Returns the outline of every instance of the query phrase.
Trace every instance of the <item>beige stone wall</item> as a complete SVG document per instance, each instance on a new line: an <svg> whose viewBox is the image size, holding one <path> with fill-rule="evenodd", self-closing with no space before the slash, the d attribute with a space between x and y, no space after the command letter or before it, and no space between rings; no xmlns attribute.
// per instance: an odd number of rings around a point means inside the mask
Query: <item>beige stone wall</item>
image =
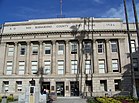
<svg viewBox="0 0 139 103"><path fill-rule="evenodd" d="M0 47L0 92L3 92L3 81L9 81L9 89L8 93L21 93L16 91L16 81L22 81L22 92L24 92L26 86L29 86L29 82L33 77L36 81L36 85L40 86L39 85L40 74L39 77L31 73L31 61L38 61L38 68L44 67L44 60L51 60L51 68L52 70L50 75L44 75L45 82L50 82L50 87L54 86L54 90L56 91L56 82L64 82L64 87L69 86L69 90L65 90L65 96L70 96L70 81L76 81L76 75L71 74L71 60L76 60L80 61L78 66L80 71L79 78L78 77L79 83L79 88L81 92L86 92L90 95L86 88L87 88L85 83L86 79L86 75L84 74L85 66L85 58L91 60L91 67L93 72L92 77L89 73L87 80L92 80L92 88L93 92L92 94L96 96L101 95L105 95L106 91L101 91L100 86L100 80L106 80L107 86L107 92L110 88L114 94L116 93L114 80L121 80L124 86L130 84L130 77L129 62L129 58L126 56L129 52L128 45L128 38L126 33L125 35L125 26L120 19L101 19L97 18L93 19L94 21L94 30L97 30L93 32L86 31L83 35L82 29L88 30L87 25L84 26L83 20L79 18L73 19L69 19L63 18L65 19L61 19L35 20L23 22L11 23L5 23L4 31L2 35L3 35ZM93 51L91 54L84 55L82 51L82 39L86 39L91 42ZM25 75L18 75L18 61L25 61ZM13 61L13 70L12 75L6 75L6 61ZM58 75L58 69L57 60L64 60L64 75ZM78 44L78 50L77 54L71 54L71 40L76 40ZM117 40L118 48L118 52L114 53L111 53L111 47L110 40ZM105 60L105 73L99 73L99 66L98 62L99 58ZM119 63L119 72L112 72L112 59L117 59ZM104 43L104 54L98 54L98 41L103 39ZM35 41L39 45L39 49L38 55L31 55L32 50L32 46ZM44 49L47 41L51 44L51 55L44 55ZM61 41L64 45L64 55L58 55L58 45ZM20 51L21 43L25 43L26 47L26 56L20 56ZM8 47L11 43L14 47L14 55L11 57L7 56L8 51ZM80 23L79 31L76 35L76 38L72 35L76 33L72 31L71 26L78 27ZM131 38L135 40L137 45L137 37L133 31ZM134 54L134 58L138 56L135 52ZM90 22L89 30L92 30ZM126 77L126 80L122 79ZM89 19L92 20L92 18ZM135 73L138 74L138 72ZM132 26L133 28L133 23Z"/></svg>

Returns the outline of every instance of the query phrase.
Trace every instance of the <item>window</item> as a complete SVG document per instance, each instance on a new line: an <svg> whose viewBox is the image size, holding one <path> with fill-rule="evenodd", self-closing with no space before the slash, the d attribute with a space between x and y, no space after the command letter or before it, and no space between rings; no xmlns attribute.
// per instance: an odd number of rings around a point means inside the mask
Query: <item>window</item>
<svg viewBox="0 0 139 103"><path fill-rule="evenodd" d="M12 61L7 61L7 64L6 75L11 75L12 74L13 66L13 65Z"/></svg>
<svg viewBox="0 0 139 103"><path fill-rule="evenodd" d="M3 81L3 92L7 92L9 89L9 81Z"/></svg>
<svg viewBox="0 0 139 103"><path fill-rule="evenodd" d="M58 48L58 53L59 55L64 54L64 44L63 43L59 43Z"/></svg>
<svg viewBox="0 0 139 103"><path fill-rule="evenodd" d="M136 50L135 40L131 40L131 48L132 52L135 52Z"/></svg>
<svg viewBox="0 0 139 103"><path fill-rule="evenodd" d="M32 50L32 55L38 55L38 45L33 45Z"/></svg>
<svg viewBox="0 0 139 103"><path fill-rule="evenodd" d="M97 61L99 62L99 73L105 73L105 62L106 61L102 60Z"/></svg>
<svg viewBox="0 0 139 103"><path fill-rule="evenodd" d="M23 61L19 61L19 72L18 70L19 74L20 75L24 75L25 69L25 62Z"/></svg>
<svg viewBox="0 0 139 103"><path fill-rule="evenodd" d="M31 68L32 71L32 74L37 72L38 68L38 62L37 61L33 61L31 62L32 68L31 66L32 70Z"/></svg>
<svg viewBox="0 0 139 103"><path fill-rule="evenodd" d="M138 71L138 59L137 58L133 58L133 65L134 71Z"/></svg>
<svg viewBox="0 0 139 103"><path fill-rule="evenodd" d="M73 74L77 74L77 60L71 60L71 73Z"/></svg>
<svg viewBox="0 0 139 103"><path fill-rule="evenodd" d="M21 45L20 51L20 55L25 55L26 47L25 45Z"/></svg>
<svg viewBox="0 0 139 103"><path fill-rule="evenodd" d="M92 92L92 80L85 80L86 88L87 91Z"/></svg>
<svg viewBox="0 0 139 103"><path fill-rule="evenodd" d="M84 53L86 54L87 53L91 53L91 42L86 42L85 40L84 45Z"/></svg>
<svg viewBox="0 0 139 103"><path fill-rule="evenodd" d="M103 91L107 91L107 80L100 80L100 90Z"/></svg>
<svg viewBox="0 0 139 103"><path fill-rule="evenodd" d="M50 44L46 44L45 49L45 54L51 54L51 45Z"/></svg>
<svg viewBox="0 0 139 103"><path fill-rule="evenodd" d="M111 41L111 51L113 52L117 52L117 48L118 50L117 46L117 42L118 41L115 40Z"/></svg>
<svg viewBox="0 0 139 103"><path fill-rule="evenodd" d="M13 47L9 47L8 50L8 56L13 56L14 52L14 47L12 46Z"/></svg>
<svg viewBox="0 0 139 103"><path fill-rule="evenodd" d="M115 87L115 91L120 91L121 89L121 80L119 79L115 80L114 81Z"/></svg>
<svg viewBox="0 0 139 103"><path fill-rule="evenodd" d="M85 74L91 74L91 60L85 60Z"/></svg>
<svg viewBox="0 0 139 103"><path fill-rule="evenodd" d="M119 71L118 68L118 60L114 60L113 58L112 63L112 68L113 72L118 72Z"/></svg>
<svg viewBox="0 0 139 103"><path fill-rule="evenodd" d="M98 53L103 53L104 51L104 42L102 41L98 41Z"/></svg>
<svg viewBox="0 0 139 103"><path fill-rule="evenodd" d="M77 54L77 42L71 42L71 54Z"/></svg>
<svg viewBox="0 0 139 103"><path fill-rule="evenodd" d="M51 72L51 63L48 59L48 61L44 61L45 66L44 67L44 74L50 74Z"/></svg>
<svg viewBox="0 0 139 103"><path fill-rule="evenodd" d="M16 81L17 89L17 91L22 91L22 81Z"/></svg>
<svg viewBox="0 0 139 103"><path fill-rule="evenodd" d="M58 60L58 74L64 74L64 61L62 60Z"/></svg>

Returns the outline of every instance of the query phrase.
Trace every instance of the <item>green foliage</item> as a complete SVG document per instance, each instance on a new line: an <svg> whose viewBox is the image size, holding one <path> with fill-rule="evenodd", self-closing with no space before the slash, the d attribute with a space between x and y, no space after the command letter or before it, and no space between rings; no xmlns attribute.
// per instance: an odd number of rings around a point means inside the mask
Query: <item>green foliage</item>
<svg viewBox="0 0 139 103"><path fill-rule="evenodd" d="M2 97L0 95L0 103L2 101Z"/></svg>
<svg viewBox="0 0 139 103"><path fill-rule="evenodd" d="M138 99L126 96L120 96L116 97L110 97L112 98L108 97L96 97L96 100L100 103L139 103Z"/></svg>
<svg viewBox="0 0 139 103"><path fill-rule="evenodd" d="M90 97L88 98L87 99L87 103L98 103L94 98Z"/></svg>
<svg viewBox="0 0 139 103"><path fill-rule="evenodd" d="M96 100L101 103L123 103L121 102L120 101L113 98L103 97L97 97Z"/></svg>
<svg viewBox="0 0 139 103"><path fill-rule="evenodd" d="M8 96L7 98L8 102L10 102L14 101L14 97L12 96Z"/></svg>

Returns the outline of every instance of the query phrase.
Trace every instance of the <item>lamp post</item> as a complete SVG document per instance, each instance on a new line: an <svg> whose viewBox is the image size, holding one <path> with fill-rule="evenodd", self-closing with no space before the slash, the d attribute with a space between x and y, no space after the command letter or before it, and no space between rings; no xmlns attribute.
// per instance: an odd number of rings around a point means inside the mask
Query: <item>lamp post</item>
<svg viewBox="0 0 139 103"><path fill-rule="evenodd" d="M129 50L130 59L131 71L131 75L132 89L132 96L135 98L137 98L136 86L135 82L135 78L133 66L133 58L131 52L132 54L131 44L131 40L129 26L128 21L128 17L126 5L126 0L123 0L124 4L124 8L126 21L127 31L128 36Z"/></svg>

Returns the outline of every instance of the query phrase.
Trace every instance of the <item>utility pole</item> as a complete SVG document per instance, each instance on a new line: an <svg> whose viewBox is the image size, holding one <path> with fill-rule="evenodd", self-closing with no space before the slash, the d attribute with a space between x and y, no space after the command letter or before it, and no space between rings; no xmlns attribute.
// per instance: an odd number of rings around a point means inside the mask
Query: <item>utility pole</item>
<svg viewBox="0 0 139 103"><path fill-rule="evenodd" d="M136 9L135 0L132 0L133 9L134 13L135 22L136 26L136 30L138 42L138 50L137 48L138 51L138 55L139 53L139 29L138 24L139 26L138 19Z"/></svg>
<svg viewBox="0 0 139 103"><path fill-rule="evenodd" d="M135 82L135 78L133 66L133 60L132 56L131 52L132 54L131 43L131 39L130 34L128 21L128 17L126 5L126 0L123 0L124 4L124 8L126 21L127 31L128 36L129 50L130 60L131 74L132 90L132 97L137 98L136 86Z"/></svg>

